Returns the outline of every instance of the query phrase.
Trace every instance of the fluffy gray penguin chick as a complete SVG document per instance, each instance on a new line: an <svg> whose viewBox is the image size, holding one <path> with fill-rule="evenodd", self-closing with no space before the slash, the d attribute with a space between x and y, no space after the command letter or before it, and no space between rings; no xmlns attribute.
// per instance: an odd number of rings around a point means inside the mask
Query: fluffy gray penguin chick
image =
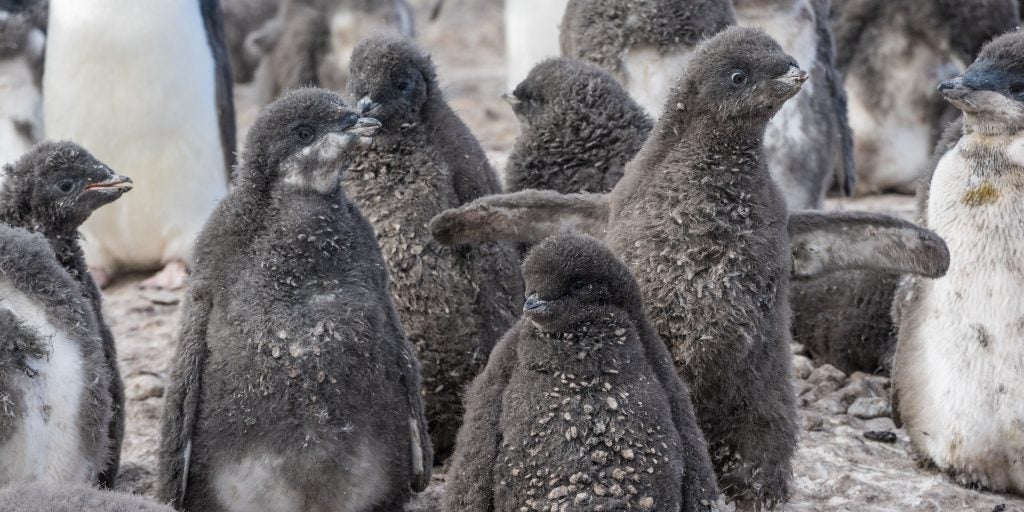
<svg viewBox="0 0 1024 512"><path fill-rule="evenodd" d="M611 75L596 65L571 58L558 58L544 61L533 68L525 79L507 98L520 122L520 132L508 161L505 176L507 190L548 189L562 193L589 192L609 192L621 177L625 166L641 148L653 126L652 120Z"/></svg>
<svg viewBox="0 0 1024 512"><path fill-rule="evenodd" d="M0 222L43 234L49 243L59 263L80 285L90 303L102 341L104 357L110 376L110 390L114 413L109 427L111 459L100 478L101 486L114 488L119 467L121 442L124 434L124 391L117 363L115 340L102 314L102 295L88 270L80 244L78 228L96 210L116 200L132 188L131 179L118 175L83 148L71 142L45 142L34 147L19 160L0 171Z"/></svg>
<svg viewBox="0 0 1024 512"><path fill-rule="evenodd" d="M287 91L299 87L313 85L341 92L345 91L353 49L362 40L378 30L393 30L411 38L414 33L413 11L405 0L283 0L275 17L248 38L246 44L249 52L260 56L260 63L254 74L259 98L266 104Z"/></svg>
<svg viewBox="0 0 1024 512"><path fill-rule="evenodd" d="M698 44L736 21L731 1L727 0L643 0L628 2L617 0L571 0L562 19L561 38L562 55L590 61L609 71L650 114L654 115L660 112L676 80L680 76Z"/></svg>
<svg viewBox="0 0 1024 512"><path fill-rule="evenodd" d="M250 132L233 191L220 205L204 229L196 248L195 273L185 298L178 350L166 397L159 457L159 497L179 508L197 511L244 510L248 511L329 510L343 502L350 511L394 511L410 497L410 488L421 491L429 481L432 455L420 395L419 367L388 294L388 272L370 226L340 188L340 177L354 156L354 146L381 126L376 120L359 116L335 94L321 89L300 89L267 106Z"/></svg>
<svg viewBox="0 0 1024 512"><path fill-rule="evenodd" d="M79 284L58 263L50 246L42 235L0 223L0 349L0 488L14 483L35 481L96 484L112 461L111 428L114 411L110 389L113 376L108 365L91 303Z"/></svg>
<svg viewBox="0 0 1024 512"><path fill-rule="evenodd" d="M912 0L843 0L834 3L833 26L837 50L836 65L844 74L849 107L849 121L854 135L854 152L858 176L857 192L862 194L890 190L912 192L918 180L928 172L932 151L942 132L943 122L954 115L935 90L935 83L952 77L963 70L987 41L1000 34L1013 29L1021 22L1016 0L938 0L923 2Z"/></svg>
<svg viewBox="0 0 1024 512"><path fill-rule="evenodd" d="M381 34L363 41L354 51L349 89L364 114L380 119L383 128L371 145L360 148L344 183L347 193L366 215L376 231L390 270L392 291L400 318L423 366L424 394L437 463L449 455L462 417L462 391L483 366L493 345L518 318L523 287L516 254L509 245L493 242L478 246L448 247L433 240L428 226L431 219L445 209L456 207L483 195L501 191L477 141L444 101L432 63L410 40Z"/></svg>
<svg viewBox="0 0 1024 512"><path fill-rule="evenodd" d="M733 0L738 24L762 28L809 73L810 78L799 94L784 105L769 124L765 138L769 170L783 192L790 210L820 209L826 192L831 185L847 195L852 194L856 178L853 156L852 137L847 118L846 97L840 74L836 68L833 36L829 24L830 0Z"/></svg>
<svg viewBox="0 0 1024 512"><path fill-rule="evenodd" d="M0 512L174 512L172 508L152 502L141 497L122 493L98 490L84 485L35 483L10 486L0 491Z"/></svg>
<svg viewBox="0 0 1024 512"><path fill-rule="evenodd" d="M948 242L952 259L947 274L939 279L908 279L897 293L899 336L893 374L894 409L917 452L965 485L1024 495L1024 475L1020 470L1024 441L1019 434L1024 405L1018 398L1024 390L1021 373L1024 306L1019 299L1024 291L1024 277L1018 264L1024 229L1021 220L1024 210L1024 36L1019 30L996 38L982 49L976 61L960 76L942 83L938 92L963 113L963 123L939 146L942 154L929 181L920 188L920 220Z"/></svg>
<svg viewBox="0 0 1024 512"><path fill-rule="evenodd" d="M524 316L501 340L483 372L467 391L467 411L447 481L445 511L483 512L513 510L528 507L534 510L711 510L718 496L705 440L696 424L686 386L676 376L668 352L646 318L638 286L626 266L599 241L588 236L566 235L547 239L533 249L522 265L528 296L523 307Z"/></svg>

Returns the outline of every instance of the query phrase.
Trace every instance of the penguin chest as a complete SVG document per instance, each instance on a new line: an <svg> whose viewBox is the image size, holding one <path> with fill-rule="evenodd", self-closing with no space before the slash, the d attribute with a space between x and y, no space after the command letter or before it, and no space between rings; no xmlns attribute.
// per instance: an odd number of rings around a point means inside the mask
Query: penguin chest
<svg viewBox="0 0 1024 512"><path fill-rule="evenodd" d="M504 15L506 50L508 65L508 88L513 89L526 78L533 66L545 59L561 56L559 37L559 24L565 13L569 0L510 0L505 2L505 10Z"/></svg>
<svg viewBox="0 0 1024 512"><path fill-rule="evenodd" d="M13 431L4 444L0 446L0 485L20 481L45 481L90 483L96 468L87 459L83 449L79 421L81 402L85 382L84 361L77 341L68 333L51 323L39 305L6 283L0 281L0 307L9 310L22 320L26 328L34 331L49 344L47 357L41 358L27 358L28 371L16 374L10 381L22 398L22 409L17 411Z"/></svg>
<svg viewBox="0 0 1024 512"><path fill-rule="evenodd" d="M943 468L952 468L974 482L999 490L1008 489L1024 490L1024 400L1024 301L1024 267L1020 266L1024 224L1024 206L1019 199L1024 192L1024 159L1013 156L1013 144L1001 148L983 147L963 141L940 160L933 179L929 202L928 225L946 240L951 254L951 266L945 277L924 284L917 311L922 316L918 330L906 334L906 344L915 358L905 370L913 391L905 399L909 406L908 431L918 446ZM1001 161L997 170L991 165Z"/></svg>

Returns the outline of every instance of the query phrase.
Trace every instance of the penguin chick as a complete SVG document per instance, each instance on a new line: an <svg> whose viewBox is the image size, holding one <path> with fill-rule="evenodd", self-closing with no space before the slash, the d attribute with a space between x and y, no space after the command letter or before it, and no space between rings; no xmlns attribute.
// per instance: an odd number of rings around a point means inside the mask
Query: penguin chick
<svg viewBox="0 0 1024 512"><path fill-rule="evenodd" d="M45 45L45 23L40 25L35 13L39 6L0 5L0 76L4 83L4 93L0 98L0 165L13 162L42 137L41 100L41 87L42 69Z"/></svg>
<svg viewBox="0 0 1024 512"><path fill-rule="evenodd" d="M596 65L570 58L549 59L537 65L507 98L520 122L520 133L509 159L505 174L506 188L510 191L529 189L550 189L561 193L590 192L602 193L610 191L621 178L624 166L639 151L654 123L609 74Z"/></svg>
<svg viewBox="0 0 1024 512"><path fill-rule="evenodd" d="M0 223L0 330L3 334L0 345L0 438L0 488L19 482L41 482L95 484L111 460L111 440L108 430L112 421L114 405L111 401L111 374L90 302L79 284L59 264L43 236Z"/></svg>
<svg viewBox="0 0 1024 512"><path fill-rule="evenodd" d="M500 191L497 182L475 138L444 102L432 63L409 40L388 36L376 36L361 42L354 52L349 87L363 114L373 116L382 122L381 134L368 146L361 148L343 183L351 199L364 211L374 227L390 270L392 292L401 320L423 366L424 394L437 463L442 462L451 451L462 416L461 392L484 365L492 347L518 316L517 298L522 296L522 282L515 251L505 244L489 243L475 247L448 248L432 240L428 226L430 219L445 209L457 207L479 196Z"/></svg>
<svg viewBox="0 0 1024 512"><path fill-rule="evenodd" d="M467 416L460 433L447 484L445 511L484 512L528 508L540 510L711 510L718 497L705 441L695 422L687 388L674 374L668 353L644 315L639 288L626 266L596 239L578 235L551 237L535 247L522 265L528 296L523 307L524 315L500 342L482 374L475 379L467 394Z"/></svg>
<svg viewBox="0 0 1024 512"><path fill-rule="evenodd" d="M952 256L949 271L939 279L914 278L902 284L898 297L899 338L893 372L894 407L917 452L965 485L1024 495L1024 475L1020 470L1024 442L1019 434L1024 405L1014 398L1024 393L1019 364L1024 354L1022 348L1024 308L1019 299L1024 289L1024 276L1017 264L1024 227L1019 220L1024 213L1024 89L1024 35L1019 31L998 37L987 45L963 75L942 83L938 91L964 115L959 140L946 148L929 182L921 186L921 221L947 241Z"/></svg>
<svg viewBox="0 0 1024 512"><path fill-rule="evenodd" d="M233 190L218 207L198 240L193 277L185 299L177 356L166 395L159 460L159 498L183 510L226 511L332 510L342 503L351 511L399 510L410 496L410 488L421 491L430 480L432 454L420 397L419 367L388 294L388 272L370 226L340 188L340 177L354 156L354 145L381 126L375 119L362 118L335 94L321 89L300 89L265 108L249 134Z"/></svg>
<svg viewBox="0 0 1024 512"><path fill-rule="evenodd" d="M799 94L784 105L768 126L765 139L769 170L785 195L788 207L792 210L820 209L826 192L833 183L846 195L852 194L856 176L853 158L852 137L847 119L846 97L842 85L842 79L835 67L834 41L829 22L830 4L828 0L733 0L738 24L762 28L780 44L811 76Z"/></svg>
<svg viewBox="0 0 1024 512"><path fill-rule="evenodd" d="M837 50L836 65L843 72L849 103L849 120L853 133L854 153L858 175L857 192L861 194L888 191L913 192L917 180L929 171L929 159L942 130L943 121L951 117L951 113L934 87L935 83L955 76L971 62L984 43L1018 25L1020 18L1017 0L946 0L927 2L908 0L847 0L836 3L833 25Z"/></svg>
<svg viewBox="0 0 1024 512"><path fill-rule="evenodd" d="M57 485L38 483L11 486L0 491L0 512L80 512L84 511L97 512L173 512L172 508L133 495L115 492L98 490L85 486L64 484Z"/></svg>
<svg viewBox="0 0 1024 512"><path fill-rule="evenodd" d="M102 294L88 270L80 244L78 229L94 211L116 200L132 188L131 180L115 173L83 148L71 142L45 142L34 147L13 165L5 167L0 175L4 178L0 187L0 222L40 233L45 236L59 263L79 284L91 306L102 341L104 357L110 376L111 403L115 409L109 429L111 457L110 464L101 475L100 482L104 487L114 488L119 467L121 444L124 432L124 392L117 362L115 340L102 314Z"/></svg>
<svg viewBox="0 0 1024 512"><path fill-rule="evenodd" d="M341 92L345 91L353 49L362 40L376 31L390 29L409 37L414 35L413 12L405 0L283 0L275 17L261 29L251 34L246 44L250 52L262 55L254 77L259 99L268 104L286 91L299 87L313 85Z"/></svg>
<svg viewBox="0 0 1024 512"><path fill-rule="evenodd" d="M218 0L160 0L144 3L113 0L50 0L44 86L44 124L48 140L74 140L107 164L133 177L139 190L93 215L82 226L84 253L101 287L119 272L164 269L141 284L146 287L173 289L183 286L194 239L219 199L226 193L235 150L235 126L230 65L224 44L220 9Z"/></svg>
<svg viewBox="0 0 1024 512"><path fill-rule="evenodd" d="M655 115L660 112L672 88L698 44L736 21L730 0L644 0L626 3L616 0L570 0L563 19L560 40L563 55L590 61L609 71L650 114Z"/></svg>

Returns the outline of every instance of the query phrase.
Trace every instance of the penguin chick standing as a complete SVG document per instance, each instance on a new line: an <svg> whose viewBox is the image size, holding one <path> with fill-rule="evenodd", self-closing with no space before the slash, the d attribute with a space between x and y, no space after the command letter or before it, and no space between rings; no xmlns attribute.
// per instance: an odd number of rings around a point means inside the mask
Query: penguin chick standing
<svg viewBox="0 0 1024 512"><path fill-rule="evenodd" d="M1013 29L1021 22L1016 0L946 0L923 2L912 0L845 0L836 4L833 25L837 51L836 64L845 77L845 87L849 100L849 121L853 132L854 152L858 174L857 193L873 193L881 191L913 191L917 180L928 172L931 154L942 131L942 122L949 110L934 89L934 83L953 77L971 62L984 43L1000 34Z"/></svg>
<svg viewBox="0 0 1024 512"><path fill-rule="evenodd" d="M512 191L531 189L551 189L561 193L590 192L604 193L610 191L620 179L625 166L640 149L654 124L643 110L608 73L596 65L570 58L549 59L536 66L508 98L520 122L520 134L511 153L505 175L507 190Z"/></svg>
<svg viewBox="0 0 1024 512"><path fill-rule="evenodd" d="M853 158L852 137L847 119L846 99L841 78L834 64L835 56L833 37L829 23L830 0L733 0L738 24L759 27L778 41L781 47L796 59L799 65L811 75L800 93L784 105L769 124L764 138L770 172L784 193L788 207L792 210L820 209L826 192L833 182L847 195L852 193L856 177Z"/></svg>
<svg viewBox="0 0 1024 512"><path fill-rule="evenodd" d="M101 485L114 488L119 467L121 443L124 431L124 393L117 362L115 340L102 315L102 295L88 270L79 242L78 228L94 211L115 201L131 188L131 180L115 173L78 145L67 142L45 142L34 147L16 163L5 168L0 174L4 179L0 187L0 222L41 233L45 236L62 267L78 282L90 303L102 341L105 360L110 376L111 401L114 411L109 431L112 456L100 479Z"/></svg>
<svg viewBox="0 0 1024 512"><path fill-rule="evenodd" d="M1024 38L1020 31L999 37L984 47L976 61L959 77L941 84L938 91L964 114L962 136L940 159L928 184L922 186L921 220L948 242L951 255L950 269L942 279L911 279L896 296L902 298L899 339L893 374L893 389L897 414L917 451L964 484L1024 495L1024 473L1021 469L1024 447L1022 432L1024 382L1020 370L1024 352L1024 302L1024 274L1018 264L1024 231L1024 109Z"/></svg>
<svg viewBox="0 0 1024 512"><path fill-rule="evenodd" d="M91 216L82 227L85 255L102 287L117 271L165 269L142 285L176 289L184 283L187 262L197 233L226 190L235 150L231 71L222 35L219 6L216 0L156 0L142 3L130 0L51 0L44 81L44 115L46 138L74 140L104 162L136 179L137 193Z"/></svg>
<svg viewBox="0 0 1024 512"><path fill-rule="evenodd" d="M303 86L314 85L341 92L345 91L353 48L363 39L378 30L391 29L409 37L414 34L414 21L412 11L405 0L283 0L276 17L250 36L247 45L252 52L263 53L255 75L258 99L267 104L286 91Z"/></svg>
<svg viewBox="0 0 1024 512"><path fill-rule="evenodd" d="M484 512L518 510L660 510L687 511L710 510L718 497L705 441L696 424L686 387L673 372L669 354L644 315L638 286L623 263L597 240L580 234L549 238L533 249L522 267L529 295L523 308L524 316L501 340L483 373L475 379L467 394L467 414L448 476L445 510L451 512Z"/></svg>
<svg viewBox="0 0 1024 512"><path fill-rule="evenodd" d="M651 115L659 113L695 48L702 41L736 22L731 0L641 0L626 3L619 0L570 0L562 22L560 41L563 55L590 61L608 70Z"/></svg>
<svg viewBox="0 0 1024 512"><path fill-rule="evenodd" d="M46 482L94 484L111 461L111 441L108 431L113 413L110 389L112 377L90 302L79 284L59 265L50 247L41 235L0 223L0 389L0 488L14 483L40 481Z"/></svg>
<svg viewBox="0 0 1024 512"><path fill-rule="evenodd" d="M159 497L186 511L229 511L336 510L340 503L353 512L399 510L410 495L410 487L421 491L429 481L432 455L421 404L419 367L388 294L388 272L369 224L345 195L339 183L360 137L372 135L381 124L348 108L336 94L315 88L294 91L266 108L250 132L234 188L213 214L198 241L193 277L184 304L178 350L165 405L159 461Z"/></svg>
<svg viewBox="0 0 1024 512"><path fill-rule="evenodd" d="M0 87L4 91L0 98L0 165L13 162L42 137L41 100L41 76L45 44L45 19L41 20L34 14L41 8L38 4L28 8L5 10L5 5L0 3Z"/></svg>
<svg viewBox="0 0 1024 512"><path fill-rule="evenodd" d="M56 485L35 483L37 484L16 485L0 490L0 512L173 512L172 508L152 502L137 496L116 492L96 490L90 487L63 483Z"/></svg>
<svg viewBox="0 0 1024 512"><path fill-rule="evenodd" d="M483 195L499 192L497 180L476 140L443 100L432 63L409 40L388 36L376 36L361 43L354 52L349 87L352 98L358 98L362 113L379 119L383 127L371 146L363 147L344 179L346 190L374 227L390 269L393 297L403 324L423 366L424 392L430 428L438 463L450 453L462 416L462 390L485 364L492 347L518 316L517 298L522 296L522 282L515 252L510 246L498 243L452 248L433 241L428 222L443 210L461 205Z"/></svg>

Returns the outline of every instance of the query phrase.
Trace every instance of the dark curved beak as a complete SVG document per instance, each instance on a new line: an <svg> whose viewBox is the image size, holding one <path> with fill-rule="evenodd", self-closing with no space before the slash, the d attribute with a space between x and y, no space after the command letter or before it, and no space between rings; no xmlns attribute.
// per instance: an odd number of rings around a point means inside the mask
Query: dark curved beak
<svg viewBox="0 0 1024 512"><path fill-rule="evenodd" d="M357 109L360 114L364 116L374 111L380 107L380 103L375 102L368 96L367 96L360 99L357 103Z"/></svg>
<svg viewBox="0 0 1024 512"><path fill-rule="evenodd" d="M353 125L345 129L344 132L363 137L371 137L375 135L382 125L379 120L369 117L362 117Z"/></svg>
<svg viewBox="0 0 1024 512"><path fill-rule="evenodd" d="M522 102L518 99L513 92L506 92L501 95L501 98L514 108Z"/></svg>
<svg viewBox="0 0 1024 512"><path fill-rule="evenodd" d="M114 175L115 177L107 181L89 184L85 187L84 191L95 191L112 192L125 193L133 189L133 183L131 179L125 176Z"/></svg>
<svg viewBox="0 0 1024 512"><path fill-rule="evenodd" d="M965 98L969 94L975 90L967 85L963 82L963 77L958 77L944 81L939 85L938 90L947 100L957 100Z"/></svg>
<svg viewBox="0 0 1024 512"><path fill-rule="evenodd" d="M543 313L549 308L549 303L538 298L537 294L533 294L526 298L523 308L524 313L530 314Z"/></svg>

